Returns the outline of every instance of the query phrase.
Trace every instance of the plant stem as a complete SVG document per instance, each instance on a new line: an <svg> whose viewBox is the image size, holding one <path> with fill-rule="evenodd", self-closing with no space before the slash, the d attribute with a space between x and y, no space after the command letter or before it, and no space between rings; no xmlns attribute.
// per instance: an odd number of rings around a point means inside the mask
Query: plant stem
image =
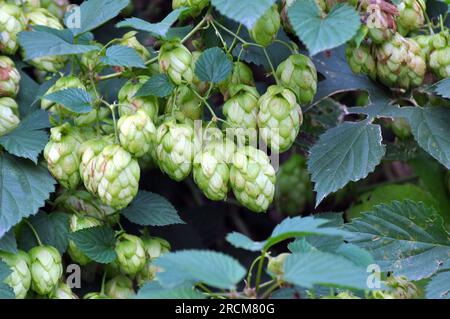
<svg viewBox="0 0 450 319"><path fill-rule="evenodd" d="M253 269L258 261L263 257L261 255L257 257L252 263L249 269L247 277L247 286L250 287L251 287L251 281Z"/></svg>
<svg viewBox="0 0 450 319"><path fill-rule="evenodd" d="M189 87L192 92L206 105L213 118L212 120L215 121L217 121L219 118L214 111L211 106L206 99L199 94L194 88L190 87Z"/></svg>
<svg viewBox="0 0 450 319"><path fill-rule="evenodd" d="M117 122L115 112L115 104L111 105L109 105L112 115L113 119L114 131L115 137L115 141L118 145L119 141L117 126Z"/></svg>
<svg viewBox="0 0 450 319"><path fill-rule="evenodd" d="M261 297L263 299L267 299L271 294L271 293L279 287L279 283L277 282L274 283L274 284L267 289Z"/></svg>
<svg viewBox="0 0 450 319"><path fill-rule="evenodd" d="M261 254L258 266L256 282L255 287L257 293L259 291L262 273L263 264L267 253L265 249L264 249Z"/></svg>
<svg viewBox="0 0 450 319"><path fill-rule="evenodd" d="M238 41L236 37L234 37L233 41L229 48L228 53L231 53L237 44ZM238 28L236 32L236 35L238 35L242 28L242 24L239 24Z"/></svg>
<svg viewBox="0 0 450 319"><path fill-rule="evenodd" d="M219 38L221 42L224 49L228 52L227 44L225 40L223 38L221 34L217 28L214 22L215 21L211 21L211 26L213 27L216 32L216 34Z"/></svg>
<svg viewBox="0 0 450 319"><path fill-rule="evenodd" d="M102 278L101 289L100 294L104 295L105 293L105 284L106 280L107 270L105 270L103 275Z"/></svg>
<svg viewBox="0 0 450 319"><path fill-rule="evenodd" d="M227 299L223 296L222 296L219 294L212 292L211 290L201 283L197 283L197 286L207 293L209 295L213 297L215 297L219 299Z"/></svg>
<svg viewBox="0 0 450 319"><path fill-rule="evenodd" d="M24 222L28 225L37 241L39 246L43 246L42 242L36 230L30 222L26 219L24 219Z"/></svg>
<svg viewBox="0 0 450 319"><path fill-rule="evenodd" d="M275 69L268 53L266 48L263 48L264 53L269 64L270 68L272 72L272 76L273 76L277 84L278 85L279 85L279 81L276 75Z"/></svg>

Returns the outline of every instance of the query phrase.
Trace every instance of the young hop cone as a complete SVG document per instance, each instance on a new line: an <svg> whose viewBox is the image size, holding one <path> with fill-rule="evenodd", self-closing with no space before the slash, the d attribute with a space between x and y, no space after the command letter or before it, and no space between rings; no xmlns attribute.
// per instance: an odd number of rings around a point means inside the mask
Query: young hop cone
<svg viewBox="0 0 450 319"><path fill-rule="evenodd" d="M17 103L12 98L6 97L2 97L4 98L0 98L0 137L14 130L20 123L19 113L19 109Z"/></svg>
<svg viewBox="0 0 450 319"><path fill-rule="evenodd" d="M290 253L283 253L275 257L269 257L268 263L267 265L267 269L269 273L274 275L275 276L282 276L284 272L283 270L285 261L287 257L291 255Z"/></svg>
<svg viewBox="0 0 450 319"><path fill-rule="evenodd" d="M278 11L278 6L275 4L261 17L249 31L250 36L256 43L265 47L269 46L273 41L276 37L280 28L281 24L281 19L280 15Z"/></svg>
<svg viewBox="0 0 450 319"><path fill-rule="evenodd" d="M273 85L268 88L266 93L259 99L259 103L258 123L260 135L266 144L275 152L283 152L289 149L295 141L300 129L303 120L301 108L297 103L295 95L292 91L281 86Z"/></svg>
<svg viewBox="0 0 450 319"><path fill-rule="evenodd" d="M49 298L52 299L70 300L71 299L79 299L72 291L72 289L65 283L61 281L54 290L50 293Z"/></svg>
<svg viewBox="0 0 450 319"><path fill-rule="evenodd" d="M119 45L126 46L131 48L135 50L142 59L144 62L149 60L151 56L149 52L146 47L141 44L136 37L136 34L139 33L135 31L131 31L127 33L126 33L119 42Z"/></svg>
<svg viewBox="0 0 450 319"><path fill-rule="evenodd" d="M180 181L188 177L192 169L192 164L194 157L194 131L192 123L181 123L173 118L168 118L158 127L156 137L156 158L161 170L167 174L171 178L176 181Z"/></svg>
<svg viewBox="0 0 450 319"><path fill-rule="evenodd" d="M426 63L419 45L412 38L405 38L397 33L390 40L385 42L375 50L377 65L377 78L384 84L389 87L400 88L407 90L421 85L424 79L426 68Z"/></svg>
<svg viewBox="0 0 450 319"><path fill-rule="evenodd" d="M10 268L12 272L5 280L4 282L13 289L16 299L25 299L30 288L31 284L30 261L28 254L20 250L16 253L0 252L0 260L6 263Z"/></svg>
<svg viewBox="0 0 450 319"><path fill-rule="evenodd" d="M170 251L171 247L170 243L166 240L162 238L156 237L150 237L146 236L142 238L142 240L144 245L144 249L146 253L146 255L149 260L153 260L166 253Z"/></svg>
<svg viewBox="0 0 450 319"><path fill-rule="evenodd" d="M366 42L361 43L358 47L354 41L352 41L347 44L346 49L346 54L347 62L351 69L353 73L358 74L365 74L369 76L372 80L376 80L377 71L376 64L375 60L371 53L370 45Z"/></svg>
<svg viewBox="0 0 450 319"><path fill-rule="evenodd" d="M156 137L156 128L152 120L143 109L139 109L135 114L122 116L119 120L117 126L119 134L119 139L121 144L124 149L136 157L139 158L148 153Z"/></svg>
<svg viewBox="0 0 450 319"><path fill-rule="evenodd" d="M130 299L136 294L133 288L133 284L132 280L127 277L123 275L119 275L106 282L105 287L105 291L106 295L113 299Z"/></svg>
<svg viewBox="0 0 450 319"><path fill-rule="evenodd" d="M255 212L262 212L266 211L273 200L275 191L275 183L276 181L275 170L271 164L268 156L262 151L257 149L252 146L246 146L237 150L233 157L233 161L230 172L230 184L237 199L244 206Z"/></svg>
<svg viewBox="0 0 450 319"><path fill-rule="evenodd" d="M139 286L141 286L147 282L155 280L157 272L159 271L159 268L153 264L152 260L147 260L146 264L142 270L137 274L136 279L137 282Z"/></svg>
<svg viewBox="0 0 450 319"><path fill-rule="evenodd" d="M69 227L71 232L75 232L84 229L99 226L102 224L99 220L93 217L76 215L77 214L73 214L70 219ZM92 261L91 259L82 252L72 240L69 240L68 248L67 251L71 259L79 265L83 266L87 264Z"/></svg>
<svg viewBox="0 0 450 319"><path fill-rule="evenodd" d="M173 0L172 3L172 7L174 10L181 7L185 7L189 8L187 11L182 13L181 18L183 19L187 17L188 16L190 16L194 18L198 16L202 11L204 9L209 6L210 2L209 0Z"/></svg>
<svg viewBox="0 0 450 319"><path fill-rule="evenodd" d="M80 158L81 154L79 152L80 147L84 140L78 129L70 125L67 121L65 124L51 129L51 137L44 150L44 156L47 162L48 169L61 185L67 189L71 190L77 188L79 185L81 180L79 172Z"/></svg>
<svg viewBox="0 0 450 319"><path fill-rule="evenodd" d="M50 294L57 285L62 275L63 271L61 256L57 249L51 246L46 245L44 246L37 246L31 249L28 253L30 260L30 265L32 281L32 289L38 294L42 296Z"/></svg>
<svg viewBox="0 0 450 319"><path fill-rule="evenodd" d="M143 269L146 263L146 255L143 241L139 237L132 235L128 234L124 234L119 237L116 243L115 250L117 254L117 261L121 272L125 274L130 276L134 276Z"/></svg>
<svg viewBox="0 0 450 319"><path fill-rule="evenodd" d="M5 3L3 0L0 4L0 53L10 55L14 55L19 47L17 37L20 32L24 31L25 27L25 18L21 9L21 8L13 4Z"/></svg>
<svg viewBox="0 0 450 319"><path fill-rule="evenodd" d="M431 69L435 75L442 79L450 77L450 44L449 33L445 32L433 36L430 42L432 49L429 58L429 64Z"/></svg>
<svg viewBox="0 0 450 319"><path fill-rule="evenodd" d="M186 117L192 120L197 120L201 119L203 112L204 105L200 98L187 86L183 85L177 88L176 95L172 95L168 100L166 104L165 110L165 114L170 115L175 110L179 110Z"/></svg>
<svg viewBox="0 0 450 319"><path fill-rule="evenodd" d="M18 94L19 90L19 83L21 78L20 74L16 68L14 63L9 57L5 56L0 56L0 97L9 97L14 98Z"/></svg>
<svg viewBox="0 0 450 319"><path fill-rule="evenodd" d="M426 4L424 0L404 0L398 5L399 15L397 18L397 26L399 33L405 36L409 33L417 30L421 28L424 24L425 19L424 14L424 10L426 10Z"/></svg>
<svg viewBox="0 0 450 319"><path fill-rule="evenodd" d="M227 79L219 83L219 87L220 91L224 97L227 101L230 96L229 88L241 84L250 86L255 87L255 83L252 71L248 65L241 61L237 61L233 63L233 67L232 72Z"/></svg>
<svg viewBox="0 0 450 319"><path fill-rule="evenodd" d="M280 81L280 85L290 89L296 94L299 103L302 105L312 102L317 91L317 71L312 61L307 56L300 54L294 54L290 56L277 67L276 74Z"/></svg>
<svg viewBox="0 0 450 319"><path fill-rule="evenodd" d="M192 62L193 58L191 52L184 46L178 42L166 42L161 46L158 59L159 59L159 68L161 73L167 74L172 81L177 85L186 84L190 84L193 82L194 74L192 68Z"/></svg>
<svg viewBox="0 0 450 319"><path fill-rule="evenodd" d="M152 121L155 123L157 119L159 110L158 100L155 96L145 97L135 97L135 95L139 90L151 77L145 76L139 76L135 79L130 79L120 90L118 94L118 98L119 104L118 108L120 116L136 114L137 110L141 109L145 111Z"/></svg>

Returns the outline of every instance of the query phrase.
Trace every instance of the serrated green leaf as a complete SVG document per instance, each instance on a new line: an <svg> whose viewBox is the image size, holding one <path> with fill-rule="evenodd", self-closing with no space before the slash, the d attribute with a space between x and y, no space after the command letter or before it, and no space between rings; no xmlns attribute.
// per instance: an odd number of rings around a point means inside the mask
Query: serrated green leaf
<svg viewBox="0 0 450 319"><path fill-rule="evenodd" d="M34 165L32 162L3 153L0 158L0 238L14 226L21 221L21 219L37 213L39 208L43 206L45 202L49 197L51 192L55 190L55 181L51 176L46 168Z"/></svg>
<svg viewBox="0 0 450 319"><path fill-rule="evenodd" d="M38 110L28 115L23 119L22 119L19 125L15 130L4 136L0 137L0 143L10 154L29 159L36 163L39 155L44 148L48 141L49 137L46 131L41 130L50 126L48 113L42 110Z"/></svg>
<svg viewBox="0 0 450 319"><path fill-rule="evenodd" d="M13 253L17 253L17 244L15 236L15 233L13 229L9 231L4 235L0 238L0 251L3 251Z"/></svg>
<svg viewBox="0 0 450 319"><path fill-rule="evenodd" d="M381 143L382 139L380 126L364 122L345 122L325 132L320 138L317 144L312 147L310 157L308 161L308 169L311 174L311 179L315 184L313 189L317 192L316 201L317 207L327 195L340 189L346 185L349 181L357 181L367 176L380 162L385 153L385 148Z"/></svg>
<svg viewBox="0 0 450 319"><path fill-rule="evenodd" d="M89 113L92 109L92 98L90 94L84 90L79 88L70 88L58 91L57 91L44 96L45 99L62 105L69 110L75 113L80 114Z"/></svg>
<svg viewBox="0 0 450 319"><path fill-rule="evenodd" d="M445 79L436 84L435 91L437 94L445 98L450 99L450 78L446 78L448 79Z"/></svg>
<svg viewBox="0 0 450 319"><path fill-rule="evenodd" d="M122 211L122 215L132 222L144 226L165 226L175 224L184 224L173 205L163 197L154 193L143 191L139 191L139 193L130 205Z"/></svg>
<svg viewBox="0 0 450 319"><path fill-rule="evenodd" d="M74 241L77 246L83 253L96 262L106 264L114 261L117 257L115 250L115 235L113 230L107 226L100 226L83 229L69 234L69 238Z"/></svg>
<svg viewBox="0 0 450 319"><path fill-rule="evenodd" d="M130 67L142 68L146 68L145 62L143 60L134 49L126 46L117 45L113 45L106 50L106 56L101 58L101 62L107 65L114 66Z"/></svg>
<svg viewBox="0 0 450 319"><path fill-rule="evenodd" d="M177 252L164 254L154 261L155 265L163 269L163 271L157 273L157 277L162 286L169 288L178 286L190 282L201 282L212 287L224 289L235 289L237 284L242 280L246 272L242 265L232 257L219 252L195 250L185 250Z"/></svg>
<svg viewBox="0 0 450 319"><path fill-rule="evenodd" d="M155 281L151 281L144 284L137 294L136 299L205 299L206 297L200 292L192 287L192 285L182 285L178 287L172 288L166 288L162 287L159 283Z"/></svg>
<svg viewBox="0 0 450 319"><path fill-rule="evenodd" d="M16 66L19 67L19 71L21 78L19 84L20 89L18 94L15 100L19 106L20 116L23 120L28 114L35 112L37 109L41 109L37 105L33 105L34 99L39 89L39 86L31 77L21 70L17 62ZM23 66L26 65L22 62Z"/></svg>
<svg viewBox="0 0 450 319"><path fill-rule="evenodd" d="M357 266L366 267L374 263L373 257L368 251L357 246L352 244L342 243L334 253L343 257L349 260Z"/></svg>
<svg viewBox="0 0 450 319"><path fill-rule="evenodd" d="M411 280L418 280L429 277L437 271L439 267L448 257L450 253L450 243L449 236L444 227L442 218L435 210L420 203L407 200L402 202L395 201L388 205L384 204L375 207L372 211L362 214L362 218L356 218L350 223L346 225L346 229L354 233L347 240L369 251L373 256L377 264L385 270L393 271L395 275L404 275Z"/></svg>
<svg viewBox="0 0 450 319"><path fill-rule="evenodd" d="M69 216L64 213L56 212L48 214L41 212L34 216L30 217L28 221L32 224L39 236L39 237L43 244L53 246L62 254L65 252L68 244L69 226ZM28 226L24 226L21 231L19 238L19 243L20 249L27 251L38 245L36 239Z"/></svg>
<svg viewBox="0 0 450 319"><path fill-rule="evenodd" d="M185 6L174 10L168 15L159 23L150 23L144 20L137 18L130 18L123 21L117 24L116 27L120 28L124 27L131 28L152 33L152 34L160 36L165 37L171 27L179 17L182 12L186 10Z"/></svg>
<svg viewBox="0 0 450 319"><path fill-rule="evenodd" d="M426 285L426 298L431 299L450 299L450 271L448 271L439 273L431 278L430 282Z"/></svg>
<svg viewBox="0 0 450 319"><path fill-rule="evenodd" d="M256 0L252 1L232 0L212 0L211 2L214 7L223 15L239 23L241 23L249 29L251 29L253 26L276 1L277 0Z"/></svg>
<svg viewBox="0 0 450 319"><path fill-rule="evenodd" d="M205 50L198 59L195 65L195 73L200 80L214 83L218 83L226 79L232 71L233 65L232 63L223 50L217 47L216 47Z"/></svg>
<svg viewBox="0 0 450 319"><path fill-rule="evenodd" d="M154 96L163 98L171 94L175 87L170 81L166 74L159 74L153 76L145 83L142 86L135 95L135 97L150 96Z"/></svg>
<svg viewBox="0 0 450 319"><path fill-rule="evenodd" d="M314 0L297 0L288 10L289 19L295 32L300 39L307 47L312 56L322 51L335 48L345 43L353 37L357 32L360 26L360 17L357 11L353 8L347 5L341 4L335 5L327 15L323 16Z"/></svg>
<svg viewBox="0 0 450 319"><path fill-rule="evenodd" d="M368 272L367 274L364 267L359 267L343 257L318 251L303 253L295 253L287 257L284 264L284 272L283 279L287 282L307 288L313 288L314 285L318 285L356 289L368 289L367 284Z"/></svg>
<svg viewBox="0 0 450 319"><path fill-rule="evenodd" d="M65 25L70 28L75 36L79 35L88 31L90 31L98 27L117 16L122 10L128 6L130 0L86 0L81 4L79 13L75 12L71 13L70 10L65 17ZM80 21L80 27L72 25L72 21L71 18L77 18L71 14L75 15L79 14Z"/></svg>

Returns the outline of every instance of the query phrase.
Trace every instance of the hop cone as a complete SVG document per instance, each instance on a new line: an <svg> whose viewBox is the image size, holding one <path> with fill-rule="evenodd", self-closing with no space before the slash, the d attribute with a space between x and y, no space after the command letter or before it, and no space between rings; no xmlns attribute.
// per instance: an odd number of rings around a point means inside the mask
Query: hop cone
<svg viewBox="0 0 450 319"><path fill-rule="evenodd" d="M70 219L70 231L75 232L84 229L99 226L102 224L99 220L93 217L85 216L81 216L73 214ZM72 260L77 263L83 266L91 262L91 259L82 252L76 245L72 240L69 240L68 250L67 251Z"/></svg>
<svg viewBox="0 0 450 319"><path fill-rule="evenodd" d="M71 88L74 88L86 90L85 86L79 78L74 76L67 76L61 78L57 80L53 86L49 88L45 94L46 95L59 91ZM53 113L58 113L60 109L65 114L70 114L70 112L64 108L64 106L55 102L45 99L41 99L41 109L48 110Z"/></svg>
<svg viewBox="0 0 450 319"><path fill-rule="evenodd" d="M281 85L292 90L296 94L299 103L303 105L312 102L317 90L317 72L315 67L311 60L306 55L299 54L292 55L278 66L276 73Z"/></svg>
<svg viewBox="0 0 450 319"><path fill-rule="evenodd" d="M152 261L148 260L146 264L142 270L137 274L136 279L137 282L139 286L142 286L146 282L155 280L156 276L156 274L159 270L159 268L158 267L154 265Z"/></svg>
<svg viewBox="0 0 450 319"><path fill-rule="evenodd" d="M71 289L66 283L62 282L60 282L56 288L52 291L49 297L51 298L49 299L78 299L78 297L73 293Z"/></svg>
<svg viewBox="0 0 450 319"><path fill-rule="evenodd" d="M226 101L230 96L229 89L234 86L241 84L255 87L255 82L253 76L252 70L245 63L238 61L234 62L232 72L228 78L224 81L219 84L219 88Z"/></svg>
<svg viewBox="0 0 450 319"><path fill-rule="evenodd" d="M172 3L172 8L175 9L182 7L186 7L190 9L189 10L182 14L182 18L187 18L185 17L189 15L192 17L196 17L201 13L203 9L209 6L209 0L173 0Z"/></svg>
<svg viewBox="0 0 450 319"><path fill-rule="evenodd" d="M281 25L281 20L277 5L273 5L255 24L252 29L248 30L251 37L256 43L265 47L271 44L276 37L278 33L279 29Z"/></svg>
<svg viewBox="0 0 450 319"><path fill-rule="evenodd" d="M48 27L55 29L62 30L64 26L60 23L59 19L52 14L47 9L41 8L34 8L34 9L26 13L25 16L29 26L33 26L38 25ZM60 55L58 56L46 56L32 59L28 61L28 62L39 70L53 73L58 71L63 68L67 60L65 56Z"/></svg>
<svg viewBox="0 0 450 319"><path fill-rule="evenodd" d="M41 3L40 0L7 0L6 2L13 4L16 4L17 6L21 6L25 8L25 9L34 8L39 8L41 7ZM3 2L5 2L4 0Z"/></svg>
<svg viewBox="0 0 450 319"><path fill-rule="evenodd" d="M146 258L145 253L144 244L140 238L136 236L127 234L123 234L117 241L115 250L118 257L117 261L120 268L123 273L127 275L134 276L141 270L143 269L146 263Z"/></svg>
<svg viewBox="0 0 450 319"><path fill-rule="evenodd" d="M46 9L51 12L54 16L58 17L61 21L63 19L67 9L70 4L71 3L67 0L40 0L41 3L41 7Z"/></svg>
<svg viewBox="0 0 450 319"><path fill-rule="evenodd" d="M386 1L379 1L373 5L373 1L362 1L362 6L366 11L366 24L368 28L368 34L373 43L380 44L386 41L390 40L393 35L393 32L396 28L395 18L399 14L396 6Z"/></svg>
<svg viewBox="0 0 450 319"><path fill-rule="evenodd" d="M90 51L81 55L80 60L81 64L87 71L91 73L94 72L100 72L103 68L104 67L101 63L99 53L98 51ZM95 46L100 50L104 47L100 43L93 41L89 44Z"/></svg>
<svg viewBox="0 0 450 319"><path fill-rule="evenodd" d="M290 253L283 253L275 257L270 257L268 261L267 268L268 272L276 276L282 276L283 274L284 263L287 257L291 255Z"/></svg>
<svg viewBox="0 0 450 319"><path fill-rule="evenodd" d="M392 87L402 88L406 90L421 85L423 81L426 69L426 62L422 55L420 46L412 39L403 37L397 33L392 39L384 43L376 49L377 72L378 79L387 86Z"/></svg>
<svg viewBox="0 0 450 319"><path fill-rule="evenodd" d="M201 100L196 96L188 86L179 86L176 93L176 97L172 96L168 99L165 109L165 114L171 114L175 110L179 110L186 117L192 120L196 120L201 119L203 112L203 104Z"/></svg>
<svg viewBox="0 0 450 319"><path fill-rule="evenodd" d="M275 185L276 179L274 170L267 155L263 152L251 146L246 146L236 151L234 155L230 173L230 183L234 193L239 202L246 207L255 212L265 212L273 200L275 191Z"/></svg>
<svg viewBox="0 0 450 319"><path fill-rule="evenodd" d="M257 129L257 120L258 104L259 94L255 87L244 85L236 85L231 87L230 88L231 97L223 106L223 113L226 117L227 121L231 127L239 128L252 129Z"/></svg>
<svg viewBox="0 0 450 319"><path fill-rule="evenodd" d="M300 126L303 120L300 106L297 104L295 95L291 90L275 85L268 88L266 93L259 99L259 104L258 123L260 135L267 145L275 152L283 152L289 149L294 142L299 132Z"/></svg>
<svg viewBox="0 0 450 319"><path fill-rule="evenodd" d="M4 3L0 2L0 52L9 55L14 55L17 50L19 46L17 39L18 34L25 29L25 18L22 11L18 6L11 4Z"/></svg>
<svg viewBox="0 0 450 319"><path fill-rule="evenodd" d="M368 75L371 79L375 80L377 72L375 59L373 57L370 51L370 46L366 43L362 43L358 48L353 41L347 44L346 51L346 56L348 64L353 72L357 74L362 73Z"/></svg>
<svg viewBox="0 0 450 319"><path fill-rule="evenodd" d="M418 35L413 38L420 47L421 48L422 56L426 58L427 62L429 62L429 56L432 48L431 46L431 42L433 38L433 35Z"/></svg>
<svg viewBox="0 0 450 319"><path fill-rule="evenodd" d="M120 275L111 279L106 283L105 287L105 291L106 295L113 299L131 299L135 294L133 287L133 282L127 276Z"/></svg>
<svg viewBox="0 0 450 319"><path fill-rule="evenodd" d="M139 90L150 78L147 76L138 76L136 80L133 79L127 82L121 89L118 94L119 106L119 116L135 114L138 109L143 109L154 123L157 118L159 110L158 102L157 98L153 96L149 97L135 97L135 95Z"/></svg>
<svg viewBox="0 0 450 319"><path fill-rule="evenodd" d="M172 81L177 85L185 83L189 84L192 83L194 75L192 69L192 55L188 49L180 43L174 42L167 42L162 45L160 50L159 57L159 68L161 73L167 74Z"/></svg>
<svg viewBox="0 0 450 319"><path fill-rule="evenodd" d="M17 103L12 99L8 97L0 98L0 136L4 135L14 130L18 126L20 122L19 115L19 111Z"/></svg>
<svg viewBox="0 0 450 319"><path fill-rule="evenodd" d="M399 15L397 21L397 25L399 33L406 36L409 32L417 30L423 26L425 18L424 17L424 9L426 9L426 5L424 0L404 0L398 5Z"/></svg>
<svg viewBox="0 0 450 319"><path fill-rule="evenodd" d="M61 126L52 128L50 140L47 144L44 150L44 156L47 162L48 169L61 185L68 189L75 189L80 184L80 176L79 172L80 158L79 148L84 141L78 130L73 127L68 123L66 123Z"/></svg>
<svg viewBox="0 0 450 319"><path fill-rule="evenodd" d="M85 128L87 127L90 128L94 128L97 123L97 118L102 124L110 119L111 111L107 108L96 108L85 114L80 114L75 118L74 119L74 124L77 126Z"/></svg>
<svg viewBox="0 0 450 319"><path fill-rule="evenodd" d="M413 299L418 297L419 292L416 286L405 277L403 276L393 276L387 279L385 283L389 290L378 290L373 292L373 297L376 299Z"/></svg>
<svg viewBox="0 0 450 319"><path fill-rule="evenodd" d="M5 56L0 56L0 97L10 97L14 98L17 94L19 90L20 75L18 71L15 67L14 62L9 58Z"/></svg>
<svg viewBox="0 0 450 319"><path fill-rule="evenodd" d="M310 177L306 165L306 160L301 155L295 154L290 157L289 160L282 164L277 176L276 193L275 195L277 206L281 212L291 215L298 215L302 210L307 202L312 201L312 187Z"/></svg>
<svg viewBox="0 0 450 319"><path fill-rule="evenodd" d="M151 119L144 110L140 109L134 114L122 116L119 120L117 126L118 127L120 143L124 149L136 157L141 157L148 153L156 136L156 127Z"/></svg>
<svg viewBox="0 0 450 319"><path fill-rule="evenodd" d="M394 133L398 138L402 139L406 139L408 138L412 135L411 128L408 121L406 119L402 118L397 118L392 121L391 128Z"/></svg>
<svg viewBox="0 0 450 319"><path fill-rule="evenodd" d="M171 178L177 181L180 181L186 178L190 173L192 169L192 165L194 154L194 144L193 140L194 136L194 131L193 126L189 123L178 123L174 118L168 118L157 128L156 143L156 158L161 169Z"/></svg>
<svg viewBox="0 0 450 319"><path fill-rule="evenodd" d="M133 31L129 31L131 32L126 33L119 42L120 45L129 47L135 50L143 60L144 61L146 61L150 59L150 54L146 47L145 47L137 40L136 35L139 32Z"/></svg>
<svg viewBox="0 0 450 319"><path fill-rule="evenodd" d="M431 40L431 45L432 49L431 53L429 57L429 64L431 69L438 77L442 79L450 77L450 58L449 33L439 33L441 34L434 35Z"/></svg>
<svg viewBox="0 0 450 319"><path fill-rule="evenodd" d="M164 239L163 238L155 237L144 237L142 239L147 258L150 260L153 260L166 253L170 251L171 247L170 243Z"/></svg>
<svg viewBox="0 0 450 319"><path fill-rule="evenodd" d="M51 246L38 246L33 248L29 251L30 265L32 281L32 289L40 295L47 295L53 291L62 275L63 271L61 256L57 249Z"/></svg>
<svg viewBox="0 0 450 319"><path fill-rule="evenodd" d="M22 251L18 251L16 254L4 252L0 252L0 259L8 265L12 271L10 275L6 278L4 282L12 288L14 292L17 299L25 299L31 285L30 260L28 255Z"/></svg>

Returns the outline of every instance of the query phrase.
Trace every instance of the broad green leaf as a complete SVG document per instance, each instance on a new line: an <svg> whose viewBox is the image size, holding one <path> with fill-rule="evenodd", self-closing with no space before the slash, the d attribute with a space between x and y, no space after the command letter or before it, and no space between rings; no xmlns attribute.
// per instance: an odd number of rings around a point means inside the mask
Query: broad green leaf
<svg viewBox="0 0 450 319"><path fill-rule="evenodd" d="M0 299L15 299L15 295L13 289L4 283L2 282L10 275L11 271L11 270L7 264L0 260Z"/></svg>
<svg viewBox="0 0 450 319"><path fill-rule="evenodd" d="M296 34L309 50L312 56L319 52L337 47L345 43L353 37L357 32L360 26L360 18L358 12L353 8L347 5L341 4L334 6L330 12L324 16L314 0L297 0L288 10L289 19Z"/></svg>
<svg viewBox="0 0 450 319"><path fill-rule="evenodd" d="M0 251L3 251L13 253L17 253L17 244L15 236L15 233L13 229L9 230L4 236L0 238Z"/></svg>
<svg viewBox="0 0 450 319"><path fill-rule="evenodd" d="M70 43L52 33L40 31L24 31L17 36L20 44L24 50L25 54L25 60L29 60L45 56L54 56L65 55L80 54L92 51L96 51L100 48L90 45L82 45Z"/></svg>
<svg viewBox="0 0 450 319"><path fill-rule="evenodd" d="M150 96L154 96L163 98L171 94L175 87L170 81L166 74L159 74L151 77L138 91L135 95L135 97Z"/></svg>
<svg viewBox="0 0 450 319"><path fill-rule="evenodd" d="M21 221L21 219L37 213L39 208L44 206L45 201L55 189L55 182L45 167L35 165L30 161L26 160L3 153L0 158L0 238L14 226Z"/></svg>
<svg viewBox="0 0 450 319"><path fill-rule="evenodd" d="M233 64L222 49L216 47L205 50L198 59L195 65L195 73L200 80L214 83L218 83L226 79L230 74L233 68Z"/></svg>
<svg viewBox="0 0 450 319"><path fill-rule="evenodd" d="M69 88L63 90L57 91L44 96L45 100L49 100L62 105L69 110L75 113L80 114L89 113L92 109L92 98L90 94L83 89L75 88Z"/></svg>
<svg viewBox="0 0 450 319"><path fill-rule="evenodd" d="M157 281L151 281L144 284L137 294L136 299L205 299L206 297L201 293L190 285L182 285L177 287L171 288L165 288L161 286Z"/></svg>
<svg viewBox="0 0 450 319"><path fill-rule="evenodd" d="M137 53L135 49L125 46L117 45L113 45L106 50L106 56L101 58L102 63L112 66L132 67L141 68L146 68L145 62L143 60Z"/></svg>
<svg viewBox="0 0 450 319"><path fill-rule="evenodd" d="M99 263L107 264L113 261L117 258L115 251L115 243L116 243L114 231L109 226L100 226L83 229L70 234L69 237L86 256Z"/></svg>
<svg viewBox="0 0 450 319"><path fill-rule="evenodd" d="M373 257L368 251L357 246L352 244L342 243L334 253L343 257L349 260L354 264L358 266L365 267L374 263Z"/></svg>
<svg viewBox="0 0 450 319"><path fill-rule="evenodd" d="M178 286L190 282L201 282L209 286L222 289L235 289L237 284L242 280L246 272L242 265L232 257L219 252L195 250L186 250L177 252L164 254L153 263L158 267L163 268L162 272L157 273L157 277L162 286L169 288Z"/></svg>
<svg viewBox="0 0 450 319"><path fill-rule="evenodd" d="M251 29L258 20L277 0L255 0L251 1L233 0L212 0L211 2L214 7L223 15L239 23L241 23L249 29Z"/></svg>
<svg viewBox="0 0 450 319"><path fill-rule="evenodd" d="M175 224L184 224L173 205L163 197L157 194L144 191L140 191L137 196L129 206L122 211L122 215L132 222L144 226L165 226Z"/></svg>
<svg viewBox="0 0 450 319"><path fill-rule="evenodd" d="M178 8L174 10L159 23L150 23L144 20L137 18L130 18L125 20L115 25L119 28L126 27L148 32L165 38L168 32L171 27L179 17L182 12L186 10L186 6L181 8Z"/></svg>
<svg viewBox="0 0 450 319"><path fill-rule="evenodd" d="M367 176L380 162L385 153L385 149L382 145L381 127L364 121L360 122L345 122L327 131L322 135L317 143L311 150L311 154L308 163L308 169L311 174L311 179L315 184L314 189L317 193L316 202L317 207L327 195L342 188L350 181L357 181Z"/></svg>
<svg viewBox="0 0 450 319"><path fill-rule="evenodd" d="M346 225L346 229L354 233L347 240L367 250L373 255L375 262L385 271L393 271L395 275L405 275L411 280L418 280L429 277L437 271L440 264L447 259L450 253L450 244L449 235L444 228L441 216L432 208L428 207L423 204L407 200L402 202L395 201L388 205L384 204L375 207L372 211L362 214L361 218L353 219L351 223Z"/></svg>
<svg viewBox="0 0 450 319"><path fill-rule="evenodd" d="M88 31L90 31L100 26L106 22L116 17L122 10L128 6L130 0L86 0L81 5L78 12L75 10L66 14L65 19L65 25L70 28L75 36L79 35ZM76 26L76 21L79 17L80 26Z"/></svg>
<svg viewBox="0 0 450 319"><path fill-rule="evenodd" d="M444 271L446 272L441 272L431 278L430 282L426 285L426 298L431 299L450 299L450 271Z"/></svg>
<svg viewBox="0 0 450 319"><path fill-rule="evenodd" d="M48 133L42 129L50 126L48 115L48 113L42 110L38 110L29 114L24 118L21 121L19 125L15 130L4 136L0 137L0 143L10 154L29 159L36 163L39 155L47 143L49 138Z"/></svg>
<svg viewBox="0 0 450 319"><path fill-rule="evenodd" d="M307 288L312 288L316 285L328 286L355 289L368 289L367 284L368 273L366 272L365 267L361 267L356 265L347 259L343 257L328 253L317 251L303 253L295 253L287 257L284 264L284 273L283 278L286 282Z"/></svg>
<svg viewBox="0 0 450 319"><path fill-rule="evenodd" d="M43 244L49 245L55 247L62 254L65 252L68 244L69 226L69 217L66 213L55 212L48 214L42 212L29 218L29 221L33 226L37 232ZM20 249L27 251L38 245L33 233L27 225L24 225L18 239L19 243Z"/></svg>
<svg viewBox="0 0 450 319"><path fill-rule="evenodd" d="M19 63L16 63L16 65L19 69L19 71L21 78L19 84L20 89L18 94L15 99L19 107L20 115L21 119L23 119L30 114L41 108L37 105L33 105L35 97L39 89L39 85L28 75L20 69ZM25 66L24 62L22 66L22 67L26 67Z"/></svg>
<svg viewBox="0 0 450 319"><path fill-rule="evenodd" d="M436 84L435 91L437 94L445 98L450 99L450 78L446 78L448 79L443 80Z"/></svg>

